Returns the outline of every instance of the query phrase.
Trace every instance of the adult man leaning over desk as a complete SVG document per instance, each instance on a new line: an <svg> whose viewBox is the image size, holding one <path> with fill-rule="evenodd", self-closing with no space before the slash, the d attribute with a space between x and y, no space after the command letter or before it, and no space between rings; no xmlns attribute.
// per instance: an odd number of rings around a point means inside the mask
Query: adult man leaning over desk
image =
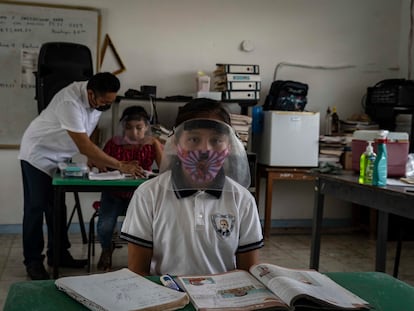
<svg viewBox="0 0 414 311"><path fill-rule="evenodd" d="M59 163L71 158L79 152L88 158L88 165L97 167L101 170L111 168L139 176L141 171L135 162L121 162L105 153L89 139L96 126L103 111L110 108L116 97L120 87L119 79L110 73L98 73L88 81L74 82L61 90L53 97L49 105L31 123L26 130L22 138L20 152L18 157L21 161L21 165L24 195L23 240L23 247L24 263L29 277L34 280L49 279L49 274L45 269L43 263L45 255L43 255L44 241L42 228L44 214L48 228L47 263L53 266L53 193L52 178L57 168ZM73 258L69 252L70 244L66 230L62 230L60 240L62 252L60 256L60 266L65 267L80 268L86 265L86 260L78 260ZM66 217L62 217L62 224L62 228L66 228Z"/></svg>

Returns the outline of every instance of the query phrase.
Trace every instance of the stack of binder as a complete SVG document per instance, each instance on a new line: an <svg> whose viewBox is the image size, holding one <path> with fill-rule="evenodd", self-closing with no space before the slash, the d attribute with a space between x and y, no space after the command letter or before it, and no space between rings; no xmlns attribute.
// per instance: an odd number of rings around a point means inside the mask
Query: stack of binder
<svg viewBox="0 0 414 311"><path fill-rule="evenodd" d="M216 64L217 67L214 73L215 80L214 89L222 93L222 101L258 101L260 97L261 80L260 75L259 65L237 64Z"/></svg>

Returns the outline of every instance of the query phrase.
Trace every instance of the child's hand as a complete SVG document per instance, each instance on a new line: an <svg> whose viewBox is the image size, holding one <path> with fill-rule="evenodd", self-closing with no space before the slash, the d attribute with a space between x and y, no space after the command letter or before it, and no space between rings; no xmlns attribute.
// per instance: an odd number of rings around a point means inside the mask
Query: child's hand
<svg viewBox="0 0 414 311"><path fill-rule="evenodd" d="M133 161L125 162L127 161L122 161L119 169L122 173L129 174L130 174L137 178L146 178L146 176L145 172L141 166L139 166L138 161Z"/></svg>

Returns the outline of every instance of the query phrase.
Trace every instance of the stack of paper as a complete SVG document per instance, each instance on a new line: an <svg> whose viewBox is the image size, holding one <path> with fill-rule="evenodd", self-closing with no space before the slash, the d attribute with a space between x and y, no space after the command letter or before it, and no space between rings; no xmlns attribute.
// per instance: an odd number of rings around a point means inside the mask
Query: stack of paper
<svg viewBox="0 0 414 311"><path fill-rule="evenodd" d="M252 117L244 115L232 114L230 114L232 126L240 138L245 147L247 148L247 147L252 120Z"/></svg>
<svg viewBox="0 0 414 311"><path fill-rule="evenodd" d="M343 155L345 146L346 146L347 142L346 138L343 136L320 136L319 141L319 152L318 163L340 163L342 155Z"/></svg>
<svg viewBox="0 0 414 311"><path fill-rule="evenodd" d="M124 173L123 175L120 171L116 170L115 171L103 172L97 173L93 172L89 172L89 179L92 180L112 180L125 179L126 177Z"/></svg>

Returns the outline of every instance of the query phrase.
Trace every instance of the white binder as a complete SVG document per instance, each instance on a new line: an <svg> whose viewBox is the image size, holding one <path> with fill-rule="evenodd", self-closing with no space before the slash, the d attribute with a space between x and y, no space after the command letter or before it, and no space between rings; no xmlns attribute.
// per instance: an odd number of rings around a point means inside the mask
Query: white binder
<svg viewBox="0 0 414 311"><path fill-rule="evenodd" d="M260 98L260 92L258 91L226 91L224 92L223 93L223 100L259 100Z"/></svg>
<svg viewBox="0 0 414 311"><path fill-rule="evenodd" d="M242 82L251 81L261 81L261 79L260 75L254 74L226 74L226 81L238 81Z"/></svg>
<svg viewBox="0 0 414 311"><path fill-rule="evenodd" d="M242 82L234 81L229 81L226 83L226 87L228 91L239 90L260 90L261 86L261 82L259 81Z"/></svg>
<svg viewBox="0 0 414 311"><path fill-rule="evenodd" d="M259 65L236 64L216 64L217 66L216 72L219 73L244 74L259 74Z"/></svg>

